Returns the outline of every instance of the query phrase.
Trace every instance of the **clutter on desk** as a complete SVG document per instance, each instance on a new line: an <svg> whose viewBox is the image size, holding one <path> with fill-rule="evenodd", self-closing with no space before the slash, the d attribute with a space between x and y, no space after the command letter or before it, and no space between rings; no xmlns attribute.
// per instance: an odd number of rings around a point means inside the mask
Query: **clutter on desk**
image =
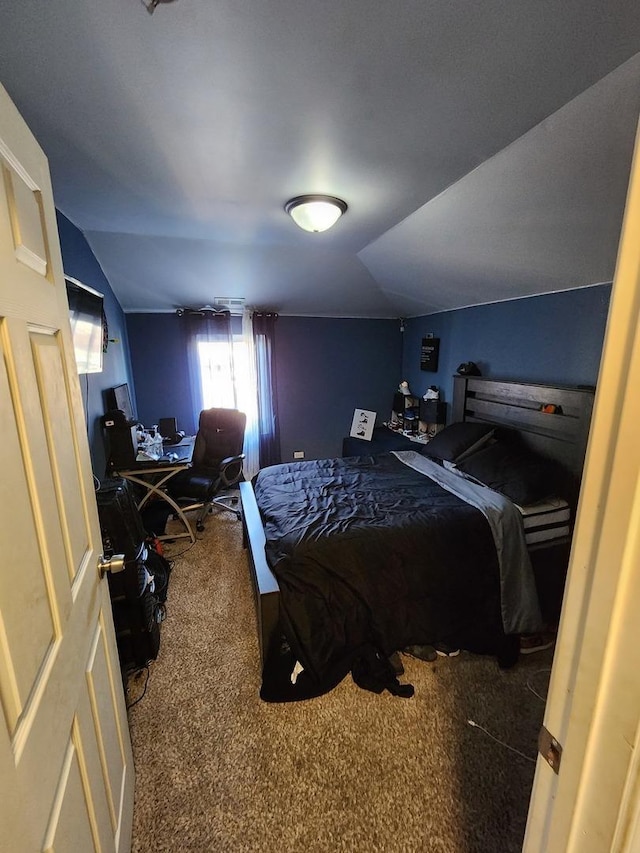
<svg viewBox="0 0 640 853"><path fill-rule="evenodd" d="M146 461L156 461L163 456L163 441L157 425L152 426L150 429L146 429L138 424L137 431L138 452L135 460L139 462Z"/></svg>
<svg viewBox="0 0 640 853"><path fill-rule="evenodd" d="M177 419L174 417L159 418L159 430L164 443L170 445L179 444L185 436L185 432L177 429Z"/></svg>

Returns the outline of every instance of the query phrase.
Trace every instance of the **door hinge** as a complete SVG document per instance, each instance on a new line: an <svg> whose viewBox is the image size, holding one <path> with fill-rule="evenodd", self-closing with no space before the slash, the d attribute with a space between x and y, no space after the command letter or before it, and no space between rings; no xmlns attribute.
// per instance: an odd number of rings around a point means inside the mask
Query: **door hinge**
<svg viewBox="0 0 640 853"><path fill-rule="evenodd" d="M561 745L543 725L540 730L538 741L538 749L540 754L544 758L555 773L558 774L561 761L562 753L563 749Z"/></svg>

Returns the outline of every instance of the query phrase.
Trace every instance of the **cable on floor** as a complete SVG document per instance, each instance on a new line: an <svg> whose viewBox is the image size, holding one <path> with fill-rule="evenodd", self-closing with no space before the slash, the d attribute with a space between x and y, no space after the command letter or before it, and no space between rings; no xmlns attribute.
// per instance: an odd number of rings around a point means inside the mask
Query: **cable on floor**
<svg viewBox="0 0 640 853"><path fill-rule="evenodd" d="M517 754L526 760L535 764L537 759L530 757L516 748L499 739L481 725L470 719L466 721L471 727L478 728L493 740L511 751Z"/></svg>
<svg viewBox="0 0 640 853"><path fill-rule="evenodd" d="M150 669L148 665L146 665L135 672L133 677L137 679L142 673L142 672L146 670L146 676L144 686L141 695L136 699L132 702L127 705L126 708L128 710L130 709L140 702L145 696L149 680L150 674Z"/></svg>
<svg viewBox="0 0 640 853"><path fill-rule="evenodd" d="M202 537L197 537L191 544L181 551L175 554L172 553L166 558L172 562L179 557L186 553L192 548L193 548L196 543L202 541Z"/></svg>
<svg viewBox="0 0 640 853"><path fill-rule="evenodd" d="M532 674L526 683L526 688L534 695L543 702L546 703L547 697L542 695L538 692L537 692L532 683L532 681L534 678L542 673L551 673L551 667L546 667L533 672Z"/></svg>

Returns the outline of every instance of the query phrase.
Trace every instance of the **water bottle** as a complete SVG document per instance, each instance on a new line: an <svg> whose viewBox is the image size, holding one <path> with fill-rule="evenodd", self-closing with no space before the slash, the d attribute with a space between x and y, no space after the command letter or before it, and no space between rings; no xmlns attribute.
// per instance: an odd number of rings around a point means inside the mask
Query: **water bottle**
<svg viewBox="0 0 640 853"><path fill-rule="evenodd" d="M152 438L152 443L153 449L155 453L158 457L162 456L163 452L163 448L162 437L160 433L157 425L153 425L151 432Z"/></svg>

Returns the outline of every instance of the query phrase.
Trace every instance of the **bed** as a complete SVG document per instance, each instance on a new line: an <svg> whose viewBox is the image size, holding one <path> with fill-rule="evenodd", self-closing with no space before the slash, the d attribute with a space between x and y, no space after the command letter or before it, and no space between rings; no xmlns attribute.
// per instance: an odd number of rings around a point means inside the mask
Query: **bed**
<svg viewBox="0 0 640 853"><path fill-rule="evenodd" d="M453 423L423 449L281 465L262 470L252 484L240 483L245 541L249 551L257 613L264 697L284 701L327 691L353 668L354 661L383 657L407 646L438 641L493 655L505 666L517 659L517 634L539 629L541 618L530 559L532 552L570 541L572 519L577 499L593 403L593 388L572 388L470 377L454 377ZM523 459L544 487L537 501L527 503L521 480L512 476ZM289 677L294 662L303 673L299 695ZM464 452L450 451L450 434L465 437ZM497 466L494 457L506 448Z"/></svg>

